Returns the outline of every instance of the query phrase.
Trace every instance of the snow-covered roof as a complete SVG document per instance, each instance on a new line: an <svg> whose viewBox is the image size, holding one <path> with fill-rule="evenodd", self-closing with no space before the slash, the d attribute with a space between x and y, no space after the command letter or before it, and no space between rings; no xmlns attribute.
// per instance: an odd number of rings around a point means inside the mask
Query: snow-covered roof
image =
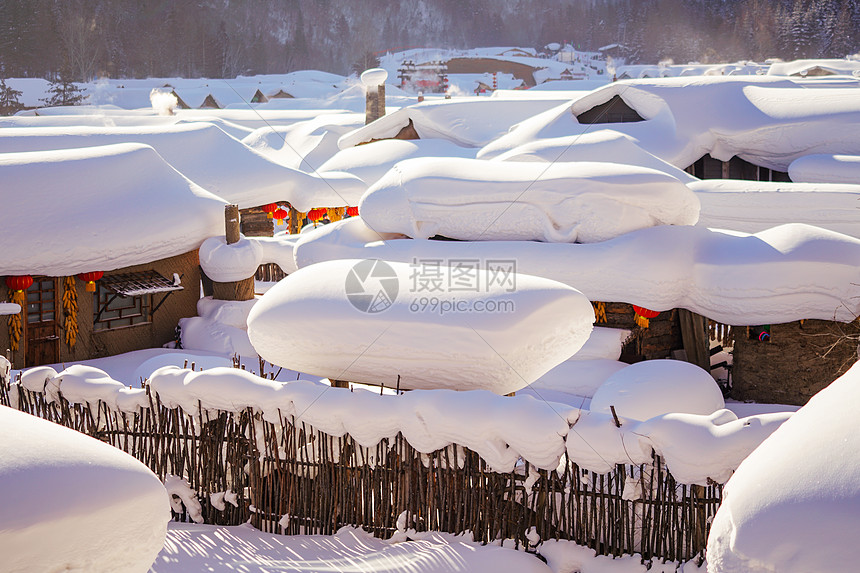
<svg viewBox="0 0 860 573"><path fill-rule="evenodd" d="M633 230L660 224L693 225L697 220L699 207L697 198L681 181L663 172L644 167L587 161L546 163L530 162L496 162L459 158L417 158L399 162L370 188L358 204L363 220L377 232L401 233L411 237L425 239L438 235L461 240L535 240L555 242L594 242L607 240Z"/></svg>
<svg viewBox="0 0 860 573"><path fill-rule="evenodd" d="M268 125L255 130L241 141L263 155L281 164L308 172L319 169L327 160L339 151L337 143L340 136L364 125L365 121L365 113L318 113L315 117L287 125Z"/></svg>
<svg viewBox="0 0 860 573"><path fill-rule="evenodd" d="M106 271L151 262L197 249L206 237L223 233L225 202L197 186L166 163L152 147L140 144L121 144L108 146L66 150L0 154L0 177L4 182L3 215L4 231L0 236L0 275L44 274L50 276L64 276L93 271Z"/></svg>
<svg viewBox="0 0 860 573"><path fill-rule="evenodd" d="M521 98L511 99L474 97L435 101L427 101L397 110L382 117L370 124L345 135L340 139L338 145L342 149L375 139L392 138L411 121L419 137L446 139L463 147L481 147L503 134L514 124L557 105L560 101L551 99L533 99Z"/></svg>
<svg viewBox="0 0 860 573"><path fill-rule="evenodd" d="M798 158L789 165L788 172L792 181L803 182L838 183L855 184L860 183L860 155L826 154L814 154Z"/></svg>
<svg viewBox="0 0 860 573"><path fill-rule="evenodd" d="M191 123L163 126L106 128L86 127L42 128L12 128L0 130L0 153L22 151L42 151L130 142L144 143L153 147L165 161L203 188L242 208L257 206L276 201L289 201L298 209L306 211L311 208L355 204L367 187L358 178L346 174L328 173L324 179L277 163L258 153L213 125L206 123Z"/></svg>
<svg viewBox="0 0 860 573"><path fill-rule="evenodd" d="M613 129L632 136L643 149L680 168L685 168L707 153L718 159L727 160L736 155L756 165L783 171L798 157L814 153L860 154L860 130L847 128L860 123L860 98L856 89L836 87L812 89L789 80L771 77L725 77L721 76L620 81L591 92L573 103L523 121L510 132L487 145L478 153L478 157L489 158L536 139L580 134L596 128L592 125L580 125L575 117L618 96L646 121L610 125Z"/></svg>
<svg viewBox="0 0 860 573"><path fill-rule="evenodd" d="M857 280L857 269L860 264L860 239L803 224L786 224L753 235L694 226L660 226L638 230L607 241L585 244L496 241L468 242L394 239L375 233L357 217L325 226L301 238L295 245L295 261L300 268L316 262L339 258L375 258L394 261L470 259L487 260L516 260L517 272L554 279L582 291L590 300L625 302L660 311L682 307L725 324L742 325L777 324L803 319L853 321L860 313L860 284Z"/></svg>
<svg viewBox="0 0 860 573"><path fill-rule="evenodd" d="M503 395L522 388L579 350L588 338L595 315L591 304L579 291L557 282L532 276L509 274L504 281L494 278L492 268L430 268L404 263L363 260L335 260L297 270L264 294L248 315L248 335L257 353L271 364L334 379L415 389L489 390ZM460 311L445 312L421 302L431 295L417 287L408 286L436 280L436 269L453 277L454 288L438 294L458 301ZM285 319L293 326L284 330Z"/></svg>
<svg viewBox="0 0 860 573"><path fill-rule="evenodd" d="M397 163L407 159L419 157L465 157L474 158L476 149L462 147L443 139L426 139L410 140L388 139L341 150L325 162L318 171L323 175L328 171L337 171L350 173L357 176L370 186L383 176Z"/></svg>
<svg viewBox="0 0 860 573"><path fill-rule="evenodd" d="M816 226L860 238L860 185L817 183L794 183L766 182L724 179L711 179L688 182L688 187L696 193L701 206L698 225L715 228L754 233L787 223L802 223Z"/></svg>
<svg viewBox="0 0 860 573"><path fill-rule="evenodd" d="M801 59L787 62L776 62L771 65L768 71L768 75L781 76L803 76L826 75L830 74L835 75L858 75L854 72L860 73L860 61L844 59Z"/></svg>

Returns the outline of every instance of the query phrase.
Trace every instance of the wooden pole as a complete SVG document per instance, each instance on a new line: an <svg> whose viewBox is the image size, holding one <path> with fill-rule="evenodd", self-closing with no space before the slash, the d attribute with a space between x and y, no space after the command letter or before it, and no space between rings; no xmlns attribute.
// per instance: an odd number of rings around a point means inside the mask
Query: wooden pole
<svg viewBox="0 0 860 573"><path fill-rule="evenodd" d="M250 300L254 298L254 275L249 278L234 282L223 282L213 281L213 298L217 300L224 300L239 301ZM225 222L226 240L227 244L235 244L241 239L239 210L237 205L227 205L225 208Z"/></svg>
<svg viewBox="0 0 860 573"><path fill-rule="evenodd" d="M234 244L240 240L240 218L238 205L225 205L225 217L226 239L227 244Z"/></svg>

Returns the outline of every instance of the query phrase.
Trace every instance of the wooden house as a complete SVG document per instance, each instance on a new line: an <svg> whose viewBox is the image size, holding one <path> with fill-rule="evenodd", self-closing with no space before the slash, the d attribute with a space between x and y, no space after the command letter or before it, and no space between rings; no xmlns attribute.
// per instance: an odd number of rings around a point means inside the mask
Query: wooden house
<svg viewBox="0 0 860 573"><path fill-rule="evenodd" d="M201 109L221 109L222 107L217 101L214 96L210 93L205 97L203 101L199 107Z"/></svg>
<svg viewBox="0 0 860 573"><path fill-rule="evenodd" d="M100 147L27 153L18 162L0 163L0 178L10 182L10 192L24 198L7 206L7 230L0 238L0 300L19 303L24 309L0 326L0 351L8 354L15 368L107 356L144 348L159 347L176 340L178 319L197 315L201 278L197 250L205 238L223 233L225 201L197 187L165 162L152 147L140 144L121 144Z"/></svg>
<svg viewBox="0 0 860 573"><path fill-rule="evenodd" d="M21 322L21 336L14 352L9 328L0 328L0 348L8 349L12 363L17 367L22 367L66 362L113 355L140 349L162 346L176 339L176 327L180 318L195 316L201 277L197 253L195 249L177 256L105 272L94 284L94 291L89 293L87 283L78 276L32 276L33 284L24 291L25 299ZM11 297L10 289L5 283L0 286L0 297L8 301Z"/></svg>
<svg viewBox="0 0 860 573"><path fill-rule="evenodd" d="M267 97L267 101L271 99L283 99L294 98L294 96L287 92L282 89L278 89L277 91L269 93L266 97Z"/></svg>

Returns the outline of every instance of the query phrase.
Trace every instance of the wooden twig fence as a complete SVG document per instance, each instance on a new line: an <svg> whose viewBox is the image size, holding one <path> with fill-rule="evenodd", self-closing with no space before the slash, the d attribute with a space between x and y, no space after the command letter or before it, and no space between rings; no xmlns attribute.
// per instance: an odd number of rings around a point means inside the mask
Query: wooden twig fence
<svg viewBox="0 0 860 573"><path fill-rule="evenodd" d="M265 263L260 265L259 265L255 274L255 279L259 281L270 282L276 282L286 277L287 275L277 263Z"/></svg>
<svg viewBox="0 0 860 573"><path fill-rule="evenodd" d="M613 472L601 475L582 470L565 455L558 470L540 470L524 461L512 473L493 472L476 452L455 444L428 454L416 451L401 434L365 448L348 435L332 436L284 416L278 424L264 421L260 413L247 409L236 412L167 408L156 395L149 395L150 406L132 414L113 411L105 403L71 404L62 397L49 404L44 394L0 382L0 402L98 438L134 456L160 476L175 475L184 478L198 494L206 523L229 525L249 521L264 532L331 534L344 525L360 526L383 538L399 529L432 530L456 533L470 531L478 542L512 538L516 546L530 548L526 535L532 528L543 539L569 539L605 555L641 554L644 560L658 558L680 562L700 556L705 546L709 524L719 505L723 488L718 483L705 487L677 484L657 455L649 465L617 465ZM232 491L236 501L219 510L210 495Z"/></svg>

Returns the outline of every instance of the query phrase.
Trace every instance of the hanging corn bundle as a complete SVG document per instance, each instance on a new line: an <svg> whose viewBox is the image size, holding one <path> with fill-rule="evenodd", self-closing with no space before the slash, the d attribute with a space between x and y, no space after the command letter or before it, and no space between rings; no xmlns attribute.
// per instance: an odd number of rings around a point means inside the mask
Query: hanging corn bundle
<svg viewBox="0 0 860 573"><path fill-rule="evenodd" d="M304 221L308 213L297 211L297 227L296 232L300 232L304 225Z"/></svg>
<svg viewBox="0 0 860 573"><path fill-rule="evenodd" d="M22 276L10 276L6 278L6 284L9 290L9 302L19 305L23 311L26 306L26 296L24 291L30 287L33 283L32 277L28 275ZM19 343L23 332L22 313L20 313L10 315L8 321L10 345L12 351L17 351L19 348Z"/></svg>
<svg viewBox="0 0 860 573"><path fill-rule="evenodd" d="M595 316L595 323L606 323L607 321L605 303L598 301L593 301L592 304L594 308Z"/></svg>
<svg viewBox="0 0 860 573"><path fill-rule="evenodd" d="M73 349L76 343L78 332L78 306L75 277L65 277L63 283L63 294L62 298L64 321L64 339L69 348Z"/></svg>
<svg viewBox="0 0 860 573"><path fill-rule="evenodd" d="M335 207L327 209L330 222L332 222L343 220L346 209L345 207Z"/></svg>

